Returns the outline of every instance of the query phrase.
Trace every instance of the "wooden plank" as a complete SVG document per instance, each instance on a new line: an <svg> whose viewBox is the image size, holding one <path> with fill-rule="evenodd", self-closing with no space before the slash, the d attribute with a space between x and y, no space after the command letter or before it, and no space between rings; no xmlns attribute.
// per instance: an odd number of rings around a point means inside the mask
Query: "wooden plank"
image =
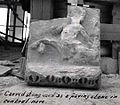
<svg viewBox="0 0 120 105"><path fill-rule="evenodd" d="M53 0L56 2L67 2L67 0Z"/></svg>
<svg viewBox="0 0 120 105"><path fill-rule="evenodd" d="M120 40L120 24L101 24L101 40L105 40L118 41Z"/></svg>
<svg viewBox="0 0 120 105"><path fill-rule="evenodd" d="M105 32L107 33L101 33L101 40L105 40L118 41L120 40L120 33L109 33Z"/></svg>
<svg viewBox="0 0 120 105"><path fill-rule="evenodd" d="M101 24L101 33L120 33L120 24Z"/></svg>
<svg viewBox="0 0 120 105"><path fill-rule="evenodd" d="M52 3L53 5L52 0L43 0L43 10L42 8L43 12L42 10L43 14L43 17L41 18L46 19L51 19L53 16L53 7Z"/></svg>
<svg viewBox="0 0 120 105"><path fill-rule="evenodd" d="M97 2L104 3L102 2L111 3L120 3L120 0L84 0L87 2Z"/></svg>
<svg viewBox="0 0 120 105"><path fill-rule="evenodd" d="M66 9L67 7L66 2L55 2L54 5L55 11L61 9Z"/></svg>
<svg viewBox="0 0 120 105"><path fill-rule="evenodd" d="M31 0L31 15L32 19L36 19L34 20L39 19L37 20L44 19L51 19L53 16L53 1L51 0Z"/></svg>
<svg viewBox="0 0 120 105"><path fill-rule="evenodd" d="M31 8L32 6L31 14L31 18L34 19L42 19L42 7L43 5L42 4L43 0L32 0Z"/></svg>
<svg viewBox="0 0 120 105"><path fill-rule="evenodd" d="M68 16L67 15L67 13L66 9L60 9L62 10L57 10L53 13L55 13L55 17L60 17L60 18Z"/></svg>
<svg viewBox="0 0 120 105"><path fill-rule="evenodd" d="M33 12L33 0L30 0L30 7L31 19L33 18L33 14L32 16Z"/></svg>
<svg viewBox="0 0 120 105"><path fill-rule="evenodd" d="M118 57L118 53L117 50L118 52L119 43L115 41L120 41L120 24L101 24L101 40L109 40L114 41L112 44L112 58L117 59Z"/></svg>
<svg viewBox="0 0 120 105"><path fill-rule="evenodd" d="M67 4L66 6L67 0L55 0L54 3L54 18L60 18L68 16L67 15Z"/></svg>

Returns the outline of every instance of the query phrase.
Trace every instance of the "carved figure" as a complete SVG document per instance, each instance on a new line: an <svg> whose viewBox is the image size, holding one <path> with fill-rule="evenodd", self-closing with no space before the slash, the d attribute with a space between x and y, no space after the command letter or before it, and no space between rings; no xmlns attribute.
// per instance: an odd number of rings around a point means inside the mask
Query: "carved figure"
<svg viewBox="0 0 120 105"><path fill-rule="evenodd" d="M99 50L99 33L100 35L99 26L99 12L96 10L89 9L84 7L74 6L70 6L68 9L68 14L67 18L61 19L55 19L47 21L41 22L42 21L38 21L42 23L42 25L39 23L32 24L33 29L32 30L32 35L28 48L28 52L27 69L31 71L31 72L26 73L26 81L31 84L48 85L54 86L55 85L59 86L82 87L94 88L99 88L100 84L100 80L101 72L99 64L100 53Z"/></svg>

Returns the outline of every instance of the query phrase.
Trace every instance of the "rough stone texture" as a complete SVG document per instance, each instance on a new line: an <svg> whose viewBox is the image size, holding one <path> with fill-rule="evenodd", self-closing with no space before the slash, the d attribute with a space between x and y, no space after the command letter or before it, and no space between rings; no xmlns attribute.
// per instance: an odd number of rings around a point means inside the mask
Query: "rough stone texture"
<svg viewBox="0 0 120 105"><path fill-rule="evenodd" d="M42 66L36 65L37 66L36 68L33 66L29 66L29 69L34 71L32 71L27 73L26 76L26 81L27 81L29 85L33 85L50 86L61 86L61 85L65 87L72 87L81 88L79 87L84 88L89 88L98 89L100 86L100 82L101 82L100 78L101 74L100 69L99 67L91 66L93 67L82 66L78 67L80 66L59 66L59 65L55 67L52 65L46 65ZM40 72L37 71L41 70L40 71ZM33 65L32 63L31 65Z"/></svg>
<svg viewBox="0 0 120 105"><path fill-rule="evenodd" d="M68 9L68 14L67 18L49 20L47 21L41 21L33 22L31 25L31 35L28 47L28 49L27 70L25 79L29 84L38 85L49 85L76 87L97 88L99 87L100 83L100 78L101 72L99 66L100 53L99 38L100 31L99 14L99 10L95 9L86 8L75 6L70 6Z"/></svg>

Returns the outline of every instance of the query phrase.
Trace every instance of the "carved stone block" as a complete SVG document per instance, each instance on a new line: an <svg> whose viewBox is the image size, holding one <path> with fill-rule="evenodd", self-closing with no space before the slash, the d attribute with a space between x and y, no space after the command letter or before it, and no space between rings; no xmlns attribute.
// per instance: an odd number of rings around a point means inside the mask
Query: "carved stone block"
<svg viewBox="0 0 120 105"><path fill-rule="evenodd" d="M101 71L100 68L99 64L100 56L100 45L99 41L100 37L100 27L99 14L99 10L95 9L88 8L76 6L69 6L68 10L68 14L67 18L52 19L52 20L39 21L31 23L30 36L31 34L30 40L28 46L27 59L26 74L25 79L27 83L31 85L54 86L74 87L79 88L79 87L88 88L99 88L100 84Z"/></svg>

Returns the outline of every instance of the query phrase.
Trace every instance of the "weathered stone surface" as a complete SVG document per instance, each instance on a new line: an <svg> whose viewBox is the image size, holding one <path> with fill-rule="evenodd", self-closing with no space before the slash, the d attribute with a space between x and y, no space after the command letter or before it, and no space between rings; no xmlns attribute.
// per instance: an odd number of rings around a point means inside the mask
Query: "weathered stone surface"
<svg viewBox="0 0 120 105"><path fill-rule="evenodd" d="M67 18L60 19L56 19L44 21L40 21L34 22L31 25L31 36L28 47L27 67L26 77L26 81L30 84L47 85L51 85L75 87L84 87L88 88L99 87L100 82L100 76L101 72L99 66L100 51L99 40L100 29L99 16L99 10L87 8L84 8L76 6L70 6L68 9L68 14ZM70 82L68 83L66 85L66 82Z"/></svg>
<svg viewBox="0 0 120 105"><path fill-rule="evenodd" d="M33 85L50 86L56 86L54 85L59 86L68 87L83 88L87 88L98 89L100 86L101 79L100 81L101 72L99 67L91 66L93 67L87 66L89 67L85 66L62 66L56 65L58 66L54 65L55 66L51 65L50 66L48 65L42 65L44 66L30 64L28 64L33 66L29 66L29 68L28 69L33 71L31 71L26 73L26 78L25 78L28 84Z"/></svg>

